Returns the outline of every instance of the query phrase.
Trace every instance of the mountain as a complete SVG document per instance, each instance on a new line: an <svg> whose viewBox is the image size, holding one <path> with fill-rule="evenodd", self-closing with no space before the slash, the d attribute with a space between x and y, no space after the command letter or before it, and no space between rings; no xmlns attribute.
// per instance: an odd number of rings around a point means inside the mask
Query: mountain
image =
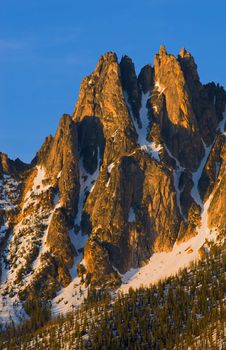
<svg viewBox="0 0 226 350"><path fill-rule="evenodd" d="M115 53L111 52L101 56L94 71L82 80L79 96L72 115L63 115L54 136L48 136L30 164L25 164L18 159L12 162L7 155L0 153L0 235L1 272L0 319L3 326L12 321L18 323L32 315L36 301L41 305L51 305L52 316L72 310L81 304L91 289L115 292L150 283L177 273L179 269L207 253L213 241L218 244L222 243L225 235L226 209L225 127L226 117L226 93L222 86L211 83L204 85L200 82L195 59L183 48L177 57L167 53L165 46L161 46L154 58L154 65L145 65L137 77L132 59L124 55L119 63Z"/></svg>

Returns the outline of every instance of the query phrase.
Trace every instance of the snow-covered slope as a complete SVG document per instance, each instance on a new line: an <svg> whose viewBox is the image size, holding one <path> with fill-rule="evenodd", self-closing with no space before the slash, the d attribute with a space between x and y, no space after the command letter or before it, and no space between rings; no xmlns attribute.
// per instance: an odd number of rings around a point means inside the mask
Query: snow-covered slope
<svg viewBox="0 0 226 350"><path fill-rule="evenodd" d="M208 209L211 199L210 197L204 205L204 208L201 217L201 225L196 236L181 244L175 243L171 252L154 253L147 264L140 268L130 270L122 276L122 285L119 289L119 291L127 292L131 286L135 289L140 287L141 285L148 286L168 277L177 274L179 270L187 266L195 260L200 258L200 254L199 249L204 246L208 250L208 242L215 241L216 237L216 233L215 230L210 230L207 225L208 217Z"/></svg>
<svg viewBox="0 0 226 350"><path fill-rule="evenodd" d="M101 162L98 148L98 162L97 167L95 172L91 175L86 171L83 165L83 160L80 156L79 161L80 185L80 191L78 208L78 212L75 219L74 223L76 230L76 234L73 228L69 233L69 235L72 243L79 254L74 259L74 264L70 271L72 279L71 283L66 287L61 289L57 295L52 302L52 314L55 315L68 312L79 306L84 300L87 295L87 288L81 282L81 278L77 276L77 268L78 264L82 261L83 257L82 251L89 236L82 234L80 224L81 226L82 212L86 197L88 192L92 192L95 185L96 180L99 175L100 166Z"/></svg>
<svg viewBox="0 0 226 350"><path fill-rule="evenodd" d="M141 127L140 128L136 120L133 115L132 109L128 100L128 97L126 92L124 92L124 94L127 106L133 121L134 126L138 136L138 140L137 141L141 149L148 153L151 157L158 161L160 161L159 152L162 148L162 145L158 144L156 144L153 140L152 142L148 141L148 132L150 128L150 118L148 112L147 105L149 98L150 100L150 95L151 94L147 93L146 94L142 93L141 103L141 107L139 113L139 115L141 123Z"/></svg>
<svg viewBox="0 0 226 350"><path fill-rule="evenodd" d="M173 275L177 274L182 269L189 266L193 262L201 258L201 253L200 247L208 252L211 242L215 242L217 234L215 230L210 230L207 223L208 219L208 210L211 199L211 197L206 201L201 217L201 224L198 230L198 234L186 242L178 244L176 242L171 252L154 253L147 264L143 267L129 270L128 272L121 276L122 280L122 284L116 293L121 292L127 293L130 288L136 289L142 286L148 286ZM81 305L86 297L88 290L81 283L81 279L77 275L75 269L74 271L73 280L67 287L62 289L52 303L52 313L54 316L58 314L65 314ZM75 267L82 260L82 254L75 258ZM130 220L134 219L131 211Z"/></svg>
<svg viewBox="0 0 226 350"><path fill-rule="evenodd" d="M18 222L14 227L9 236L6 247L3 251L1 265L2 263L2 272L0 290L0 321L4 324L12 320L16 323L20 322L21 318L26 318L26 314L23 309L18 295L19 291L24 289L31 281L40 269L40 257L46 249L45 242L49 224L54 210L50 205L44 209L40 206L40 202L50 186L42 184L46 178L44 169L37 167L34 172L31 188L24 194L24 198L21 204L21 214L18 218ZM18 185L14 180L6 178L14 187L10 190L11 198L15 190L14 186ZM7 203L6 210L8 206L14 210L13 201ZM9 193L7 197L8 202L10 194Z"/></svg>

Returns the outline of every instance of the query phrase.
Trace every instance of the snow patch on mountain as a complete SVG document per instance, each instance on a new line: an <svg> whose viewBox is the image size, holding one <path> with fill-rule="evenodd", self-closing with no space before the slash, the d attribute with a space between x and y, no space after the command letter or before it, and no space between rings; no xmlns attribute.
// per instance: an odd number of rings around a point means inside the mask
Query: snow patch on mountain
<svg viewBox="0 0 226 350"><path fill-rule="evenodd" d="M134 116L132 110L131 106L128 99L128 94L124 91L125 100L132 119L133 121L134 126L138 136L138 143L140 146L140 148L150 155L153 158L158 161L160 161L160 158L159 153L162 148L162 145L158 144L156 144L153 140L152 142L147 140L149 129L150 122L150 118L148 112L147 103L150 98L150 93L145 93L147 94L142 93L141 103L141 107L139 113L139 115L141 123L141 127L139 127L137 121Z"/></svg>
<svg viewBox="0 0 226 350"><path fill-rule="evenodd" d="M203 142L205 153L203 159L202 159L198 168L196 172L193 172L193 183L194 183L193 187L191 191L191 195L197 204L198 204L201 208L203 204L200 195L198 187L198 184L204 168L207 160L211 151L213 144L211 144L208 148Z"/></svg>
<svg viewBox="0 0 226 350"><path fill-rule="evenodd" d="M17 199L18 199L18 195L17 191L18 183L15 179L8 175L4 174L2 179L0 181L0 208L7 211L8 210L16 209L14 204Z"/></svg>
<svg viewBox="0 0 226 350"><path fill-rule="evenodd" d="M82 232L81 227L82 212L88 192L92 192L95 186L96 181L99 175L99 171L101 162L99 148L98 150L98 162L96 170L92 175L88 173L85 169L83 165L83 160L80 156L79 161L80 185L80 190L78 208L78 212L75 219L74 224L74 228L69 231L69 235L71 242L76 250L79 254L74 258L74 262L73 266L70 270L70 274L72 278L71 283L67 287L63 288L59 291L57 295L52 301L52 315L63 314L68 312L79 306L84 300L87 295L87 288L81 282L81 278L77 276L77 268L78 264L82 261L83 257L83 253L82 251L88 239L88 235L84 235ZM109 171L110 172L114 165L112 165Z"/></svg>
<svg viewBox="0 0 226 350"><path fill-rule="evenodd" d="M77 276L77 266L81 261L83 258L83 254L81 253L75 258L74 265L70 272L73 278L71 282L67 287L63 288L59 291L57 295L52 301L52 315L53 317L59 314L64 314L71 311L76 308L80 306L84 301L84 300L87 296L88 290L81 282L81 278Z"/></svg>
<svg viewBox="0 0 226 350"><path fill-rule="evenodd" d="M28 318L28 316L24 310L20 301L17 295L11 295L13 296L6 295L1 292L0 295L0 323L3 328L7 325L9 325L13 323L15 324L19 324L20 323Z"/></svg>
<svg viewBox="0 0 226 350"><path fill-rule="evenodd" d="M149 144L141 146L141 149L145 151L147 153L151 155L155 160L160 161L159 152L163 147L160 145L156 145L156 143L154 142L150 142Z"/></svg>
<svg viewBox="0 0 226 350"><path fill-rule="evenodd" d="M203 143L204 148L205 152L203 159L202 159L198 168L195 173L194 171L193 174L193 181L194 185L191 192L191 195L198 205L202 208L203 205L198 188L198 184L204 168L208 159L209 156L212 148L215 142L215 139L212 144L209 146L208 147ZM224 134L224 130L226 121L226 110L225 110L222 121L220 122L218 127L218 131L220 134Z"/></svg>
<svg viewBox="0 0 226 350"><path fill-rule="evenodd" d="M2 217L2 221L3 223L0 228L0 244L6 236L7 233L9 229L8 214L16 209L16 202L18 198L19 194L18 187L19 183L13 178L9 175L3 174L2 180L1 178L0 181L0 208Z"/></svg>
<svg viewBox="0 0 226 350"><path fill-rule="evenodd" d="M4 324L12 319L16 324L20 322L21 318L26 318L26 314L18 297L19 291L25 288L30 283L40 267L40 258L46 249L45 242L49 225L55 208L60 204L55 201L55 207L49 206L44 209L40 207L40 203L46 190L51 186L49 185L43 185L43 180L46 179L44 170L38 165L31 189L25 195L22 207L22 211L23 215L20 216L18 224L14 227L7 240L2 255L2 274L0 290L1 297L0 300L0 321ZM10 201L10 208L13 208L14 202ZM7 191L7 186L5 185L3 190ZM8 203L5 207L8 208ZM14 186L16 184L14 179Z"/></svg>
<svg viewBox="0 0 226 350"><path fill-rule="evenodd" d="M147 264L140 268L131 269L122 276L122 284L118 291L128 292L129 288L131 287L135 289L140 287L141 285L148 286L157 282L160 280L176 274L183 268L190 265L189 264L199 258L199 249L205 244L206 240L211 241L215 241L216 237L216 231L208 229L208 210L212 197L211 195L204 205L203 211L201 217L201 224L198 230L198 234L186 242L179 244L175 243L171 252L154 253Z"/></svg>
<svg viewBox="0 0 226 350"><path fill-rule="evenodd" d="M132 223L136 221L134 209L131 207L129 213L129 215L128 222Z"/></svg>
<svg viewBox="0 0 226 350"><path fill-rule="evenodd" d="M0 208L4 214L3 215L3 219L4 223L1 227L0 232L0 243L6 240L4 244L1 248L3 249L2 254L0 261L1 273L0 296L0 324L4 326L11 323L13 321L19 323L23 319L27 317L18 298L18 296L16 292L9 293L8 287L7 280L9 273L9 265L8 256L10 248L10 242L12 238L12 234L10 230L9 222L7 218L11 211L15 210L17 205L16 203L19 196L18 186L19 182L12 177L8 175L4 174L2 179L0 181Z"/></svg>
<svg viewBox="0 0 226 350"><path fill-rule="evenodd" d="M44 168L38 165L37 167L36 165L36 176L34 177L33 184L31 188L26 194L24 198L24 204L22 209L23 211L30 205L35 203L35 197L36 197L45 192L51 185L49 184L44 184L44 180L47 180Z"/></svg>
<svg viewBox="0 0 226 350"><path fill-rule="evenodd" d="M155 87L159 93L159 96L161 96L161 94L167 89L165 87L161 86L159 81L155 81Z"/></svg>
<svg viewBox="0 0 226 350"><path fill-rule="evenodd" d="M100 158L100 152L98 147L98 162L97 167L95 171L92 175L88 173L85 169L83 165L83 159L81 156L79 159L79 165L80 185L80 190L78 206L78 212L76 216L74 224L78 226L80 230L80 225L82 216L82 212L84 204L87 194L88 193L93 191L95 184L96 181L99 175L99 170L101 161Z"/></svg>
<svg viewBox="0 0 226 350"><path fill-rule="evenodd" d="M110 174L115 165L115 164L113 161L107 168L108 173Z"/></svg>
<svg viewBox="0 0 226 350"><path fill-rule="evenodd" d="M181 192L184 190L179 188L179 183L180 177L182 173L185 169L185 168L181 166L180 162L178 161L176 157L174 157L166 145L164 143L164 148L165 148L169 156L175 161L176 165L176 169L173 170L174 183L174 187L176 191L177 207L178 205L179 210L181 215L184 216L183 213L181 206L180 199Z"/></svg>
<svg viewBox="0 0 226 350"><path fill-rule="evenodd" d="M36 274L42 268L41 261L41 257L47 250L48 252L48 248L46 244L49 226L49 223L50 225L54 213L56 209L60 207L60 202L59 197L60 196L56 195L54 200L55 206L53 210L47 217L44 221L45 227L46 225L46 230L45 230L43 235L41 239L39 252L37 257L32 264L32 270L31 274L26 277L25 280L26 284L28 284L31 280L33 276L33 274Z"/></svg>

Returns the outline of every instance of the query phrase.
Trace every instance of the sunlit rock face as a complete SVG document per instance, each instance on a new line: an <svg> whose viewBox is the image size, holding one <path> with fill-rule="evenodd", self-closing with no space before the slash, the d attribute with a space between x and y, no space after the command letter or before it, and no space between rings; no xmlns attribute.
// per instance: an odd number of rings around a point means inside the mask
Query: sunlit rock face
<svg viewBox="0 0 226 350"><path fill-rule="evenodd" d="M128 56L123 56L120 63L115 53L111 52L101 56L94 71L82 80L79 96L72 116L64 114L59 123L55 136L48 136L32 162L28 165L18 160L13 161L0 152L0 193L1 291L8 299L11 294L15 304L9 312L23 314L19 306L36 297L37 291L43 300L52 300L58 291L62 291L73 283L86 289L89 285L115 288L121 284L121 275L130 269L144 265L154 252L170 252L175 244L186 241L200 232L204 221L203 212L208 211L208 226L222 236L225 229L225 116L226 94L223 88L212 83L203 86L199 79L195 59L183 48L177 57L168 53L163 45L154 58L154 65L146 64L137 76L134 63Z"/></svg>
<svg viewBox="0 0 226 350"><path fill-rule="evenodd" d="M172 153L180 162L182 166L189 168L193 171L198 167L200 161L204 154L203 145L200 136L196 117L193 108L191 95L180 64L174 56L167 53L165 48L161 46L159 53L155 57L154 63L155 81L155 88L159 94L163 94L164 98L162 106L162 113L160 122L161 128L161 133L168 147Z"/></svg>

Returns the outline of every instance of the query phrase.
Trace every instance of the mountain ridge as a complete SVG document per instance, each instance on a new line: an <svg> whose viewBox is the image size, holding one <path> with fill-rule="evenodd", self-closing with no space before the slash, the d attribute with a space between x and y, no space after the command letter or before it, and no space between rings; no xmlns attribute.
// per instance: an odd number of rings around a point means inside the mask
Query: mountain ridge
<svg viewBox="0 0 226 350"><path fill-rule="evenodd" d="M122 284L121 276L130 270L145 265L154 254L172 251L177 243L186 242L196 237L202 228L204 213L206 217L206 235L193 255L195 259L201 247L208 249L205 238L221 239L225 234L225 147L226 93L223 88L213 83L202 85L199 79L196 63L190 53L183 48L177 57L168 53L162 45L154 60L154 65L145 65L137 77L132 59L124 55L119 63L115 53L110 52L101 57L94 71L82 80L79 96L72 116L65 114L61 118L55 135L47 138L31 163L27 165L18 160L12 161L4 154L0 154L0 216L1 267L1 306L0 319L7 323L11 317L16 321L27 316L29 302L36 298L46 302L60 299L63 289L70 289L71 296L80 288L85 294L90 286L115 290Z"/></svg>

